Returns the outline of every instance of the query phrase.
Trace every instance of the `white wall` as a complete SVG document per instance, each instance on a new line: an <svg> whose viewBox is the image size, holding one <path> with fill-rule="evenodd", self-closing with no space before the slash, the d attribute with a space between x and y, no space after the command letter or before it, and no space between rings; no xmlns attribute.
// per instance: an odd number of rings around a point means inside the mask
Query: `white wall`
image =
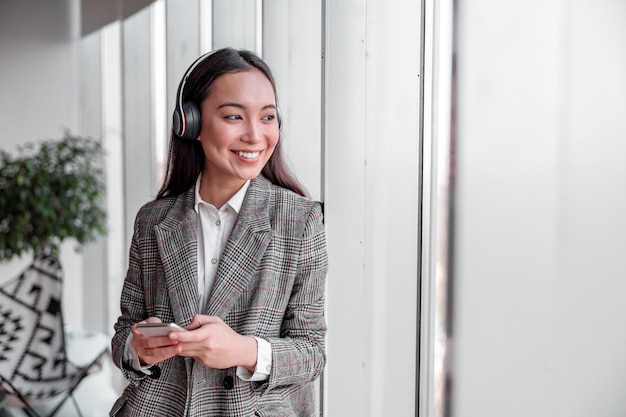
<svg viewBox="0 0 626 417"><path fill-rule="evenodd" d="M626 4L621 0L599 0L502 2L498 0L481 0L458 4L458 100L454 264L454 308L452 381L453 416L616 417L626 416L626 402L623 391L626 384L626 302L626 256L626 116Z"/></svg>

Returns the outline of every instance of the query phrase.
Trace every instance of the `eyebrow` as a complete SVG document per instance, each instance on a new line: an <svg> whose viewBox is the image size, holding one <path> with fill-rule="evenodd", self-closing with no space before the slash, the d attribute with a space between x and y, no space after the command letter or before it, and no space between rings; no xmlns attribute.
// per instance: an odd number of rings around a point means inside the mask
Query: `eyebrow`
<svg viewBox="0 0 626 417"><path fill-rule="evenodd" d="M246 107L242 104L234 102L227 102L218 106L218 109L225 107L237 107L235 108L245 109ZM264 106L263 105L262 110L271 109L276 109L277 107L276 105L272 104L268 104Z"/></svg>

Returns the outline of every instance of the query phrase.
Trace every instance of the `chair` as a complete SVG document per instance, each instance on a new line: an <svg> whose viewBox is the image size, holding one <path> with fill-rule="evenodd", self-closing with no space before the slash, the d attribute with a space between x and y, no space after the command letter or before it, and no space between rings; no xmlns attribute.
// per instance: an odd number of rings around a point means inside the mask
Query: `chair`
<svg viewBox="0 0 626 417"><path fill-rule="evenodd" d="M88 364L81 366L73 364L68 360L61 301L63 278L61 265L56 257L49 255L38 256L20 275L0 285L0 381L3 389L10 398L9 405L19 405L31 417L52 417L58 412L68 399L72 399L78 415L83 416L73 393L86 376L100 369L103 361L108 352L108 346L103 347ZM52 403L52 406L40 407L41 403Z"/></svg>

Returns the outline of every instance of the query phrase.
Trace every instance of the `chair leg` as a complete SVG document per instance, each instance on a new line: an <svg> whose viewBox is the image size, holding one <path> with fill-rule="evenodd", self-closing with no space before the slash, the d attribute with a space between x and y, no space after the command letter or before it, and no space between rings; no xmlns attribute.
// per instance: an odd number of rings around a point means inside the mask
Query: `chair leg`
<svg viewBox="0 0 626 417"><path fill-rule="evenodd" d="M74 396L73 395L71 396L72 402L73 402L79 417L83 417L83 416L80 409L78 404Z"/></svg>
<svg viewBox="0 0 626 417"><path fill-rule="evenodd" d="M25 405L24 409L23 409L26 414L30 417L42 417L29 405Z"/></svg>
<svg viewBox="0 0 626 417"><path fill-rule="evenodd" d="M56 415L60 410L70 396L73 400L73 396L70 394L68 394L62 399L60 401L52 411L45 417L52 417Z"/></svg>

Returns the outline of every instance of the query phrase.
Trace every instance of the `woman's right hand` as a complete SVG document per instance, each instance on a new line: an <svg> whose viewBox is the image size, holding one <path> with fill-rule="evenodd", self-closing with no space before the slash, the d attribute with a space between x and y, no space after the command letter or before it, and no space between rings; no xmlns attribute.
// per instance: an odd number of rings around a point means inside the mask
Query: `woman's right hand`
<svg viewBox="0 0 626 417"><path fill-rule="evenodd" d="M160 319L156 317L151 317L146 320L137 323L130 328L133 335L131 344L137 354L142 366L147 366L155 364L167 359L180 353L181 349L178 342L170 339L171 335L163 336L146 336L137 329L137 324L142 323L161 323Z"/></svg>

